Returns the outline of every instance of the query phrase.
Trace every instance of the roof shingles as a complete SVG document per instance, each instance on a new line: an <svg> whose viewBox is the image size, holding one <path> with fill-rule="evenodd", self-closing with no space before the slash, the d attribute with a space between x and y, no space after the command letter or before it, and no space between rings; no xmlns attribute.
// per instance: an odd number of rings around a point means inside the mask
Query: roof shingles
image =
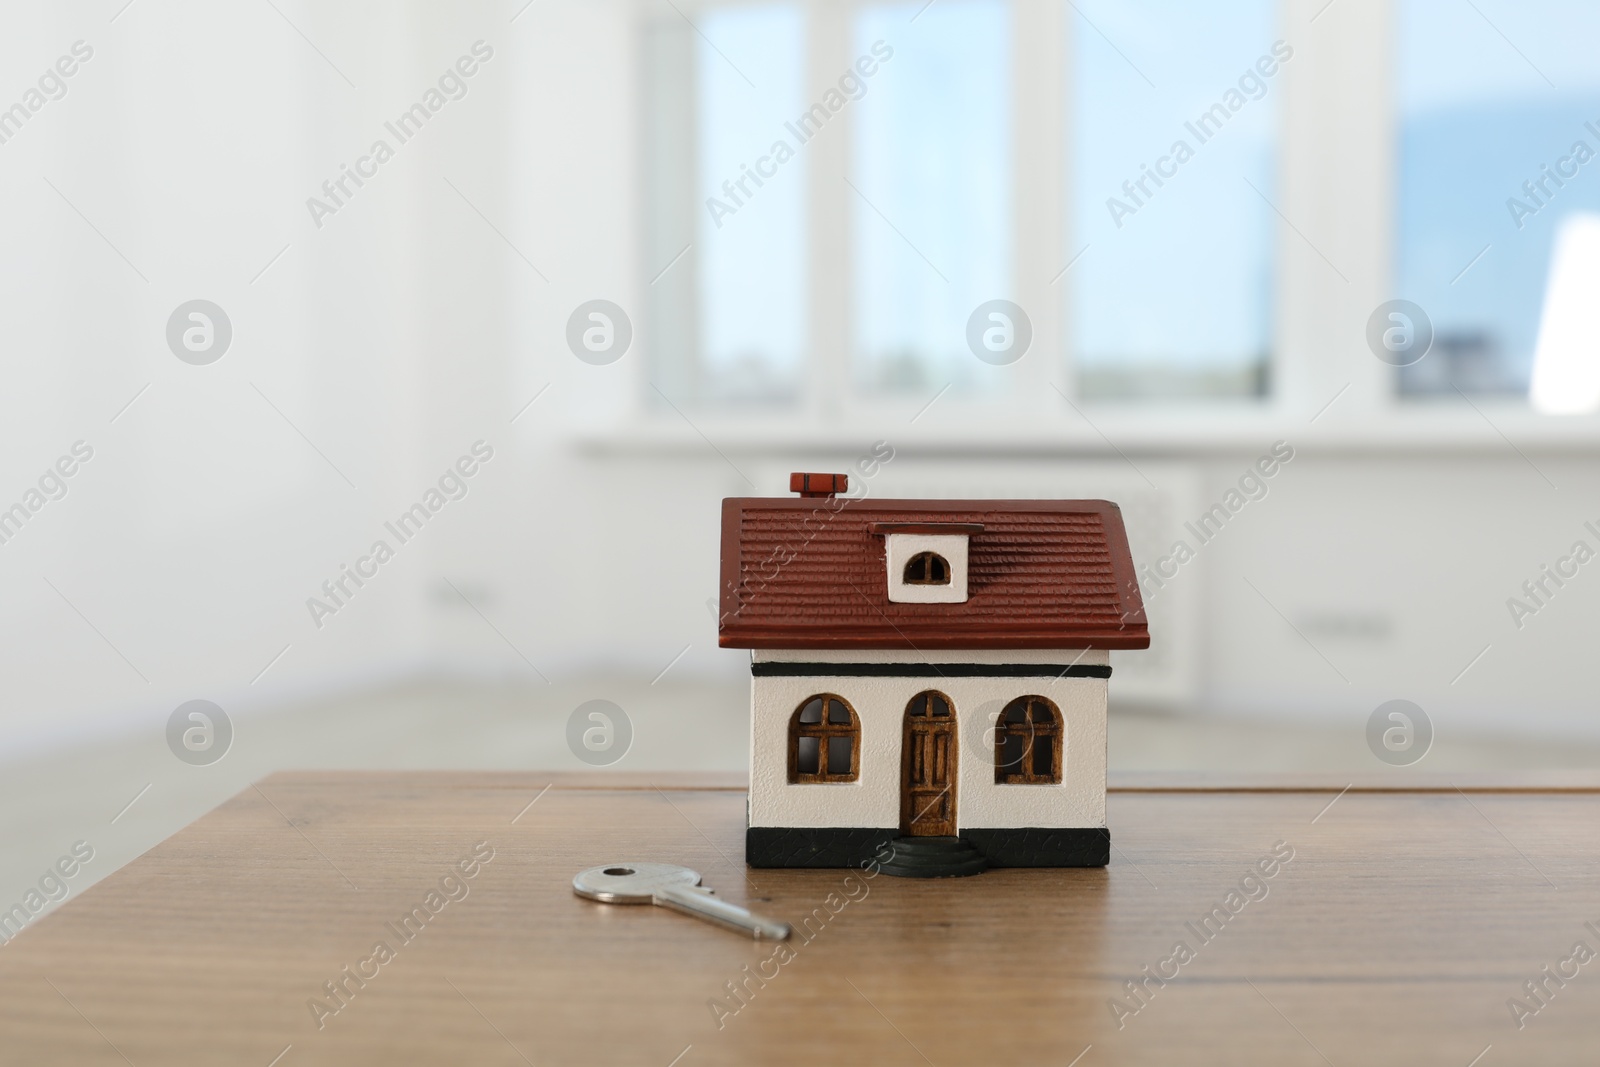
<svg viewBox="0 0 1600 1067"><path fill-rule="evenodd" d="M766 498L731 498L724 501L720 643L723 647L821 649L1146 648L1150 640L1119 509L1106 501L968 501ZM968 601L960 604L907 604L888 601L883 536L868 531L869 522L982 523L983 529L969 538Z"/></svg>

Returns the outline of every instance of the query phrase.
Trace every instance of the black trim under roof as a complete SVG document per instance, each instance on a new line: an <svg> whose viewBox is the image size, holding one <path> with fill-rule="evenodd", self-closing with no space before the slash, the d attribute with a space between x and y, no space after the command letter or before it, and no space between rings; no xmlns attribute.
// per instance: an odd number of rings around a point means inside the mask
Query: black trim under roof
<svg viewBox="0 0 1600 1067"><path fill-rule="evenodd" d="M1109 665L1065 664L1016 664L944 663L848 663L761 661L750 664L752 677L794 677L817 676L850 677L1012 677L1085 677L1107 679L1113 673Z"/></svg>

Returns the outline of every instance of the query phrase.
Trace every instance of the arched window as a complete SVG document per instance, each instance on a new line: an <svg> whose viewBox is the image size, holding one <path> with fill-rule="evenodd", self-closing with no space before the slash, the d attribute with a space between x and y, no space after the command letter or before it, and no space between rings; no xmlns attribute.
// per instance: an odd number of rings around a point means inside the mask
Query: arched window
<svg viewBox="0 0 1600 1067"><path fill-rule="evenodd" d="M851 782L857 780L859 772L860 729L857 715L842 698L832 694L820 694L808 698L795 712L790 721L788 755L788 781L800 784Z"/></svg>
<svg viewBox="0 0 1600 1067"><path fill-rule="evenodd" d="M1030 695L1013 700L1003 710L996 724L995 753L995 783L1000 784L1059 784L1062 779L1063 724L1058 708L1050 701L1040 696Z"/></svg>
<svg viewBox="0 0 1600 1067"><path fill-rule="evenodd" d="M913 585L949 585L951 581L951 569L947 560L937 553L926 551L915 554L907 561L903 573L903 583Z"/></svg>

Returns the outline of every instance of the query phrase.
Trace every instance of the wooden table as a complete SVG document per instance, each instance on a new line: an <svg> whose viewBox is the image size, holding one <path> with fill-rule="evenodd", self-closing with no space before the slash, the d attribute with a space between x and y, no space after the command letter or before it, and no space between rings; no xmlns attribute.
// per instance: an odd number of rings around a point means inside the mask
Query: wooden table
<svg viewBox="0 0 1600 1067"><path fill-rule="evenodd" d="M1583 966L1517 1026L1507 1003L1547 966L1558 968L1580 939L1600 953L1600 790L1586 786L1433 783L1407 792L1377 783L1246 784L1127 782L1109 797L1114 856L1108 870L1002 870L963 880L915 881L831 871L745 871L741 859L745 793L737 781L560 777L506 773L281 773L246 791L0 947L0 1064L645 1064L1078 1064L1493 1065L1594 1062L1600 1030L1600 958ZM576 870L616 859L659 859L695 866L723 896L811 928L788 944L790 955L658 908L601 906L572 896ZM494 854L467 879L456 865L482 841ZM427 920L407 943L392 924L420 905ZM1265 877L1257 865L1277 844L1294 858ZM373 975L362 985L342 974L347 965ZM323 984L343 978L343 1006Z"/></svg>

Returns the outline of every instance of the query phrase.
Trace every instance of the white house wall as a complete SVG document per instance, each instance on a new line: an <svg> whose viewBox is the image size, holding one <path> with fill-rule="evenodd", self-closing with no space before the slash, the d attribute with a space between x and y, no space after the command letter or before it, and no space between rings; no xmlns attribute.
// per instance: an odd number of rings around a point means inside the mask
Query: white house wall
<svg viewBox="0 0 1600 1067"><path fill-rule="evenodd" d="M1106 680L1097 678L866 677L821 675L801 677L753 676L749 812L750 826L891 828L900 826L902 733L905 707L915 695L933 689L949 697L957 720L956 820L958 828L1093 827L1104 826L1106 755ZM826 692L845 698L861 723L859 779L852 783L794 784L788 783L788 733L791 716L809 697ZM1062 783L1055 785L1004 785L994 783L992 726L996 713L1014 698L1031 694L1045 696L1059 707L1064 723ZM943 653L946 662L979 662L977 653ZM1058 652L1050 662L1070 662Z"/></svg>

